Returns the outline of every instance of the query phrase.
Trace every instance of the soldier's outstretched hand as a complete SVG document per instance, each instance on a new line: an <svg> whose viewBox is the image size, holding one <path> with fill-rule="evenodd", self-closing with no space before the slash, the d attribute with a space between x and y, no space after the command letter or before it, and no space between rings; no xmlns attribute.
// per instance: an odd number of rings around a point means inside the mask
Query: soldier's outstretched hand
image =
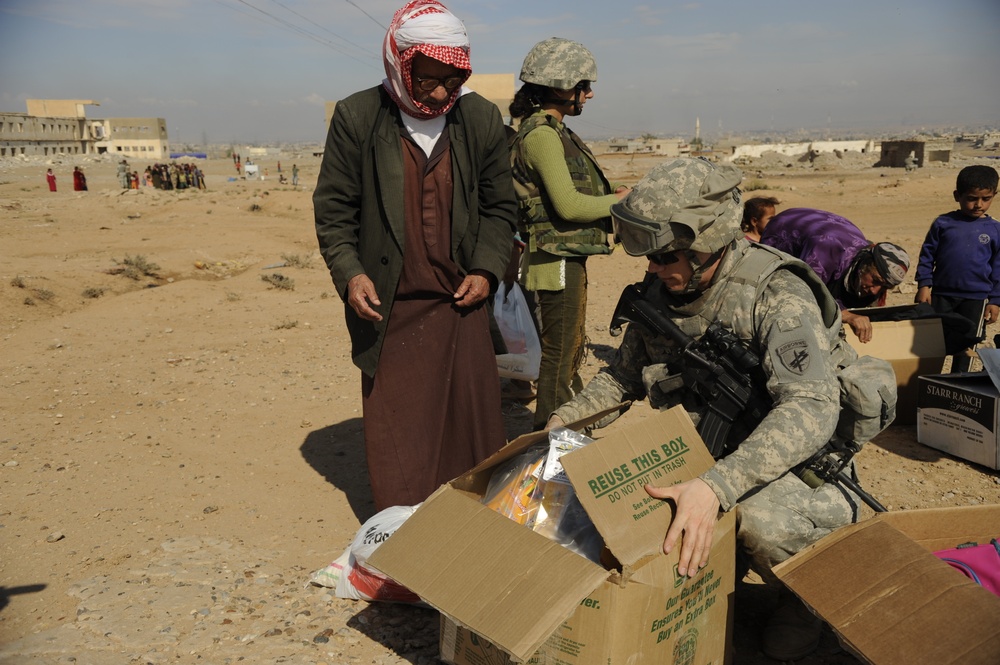
<svg viewBox="0 0 1000 665"><path fill-rule="evenodd" d="M667 532L663 546L664 553L668 554L673 551L682 534L680 555L678 565L678 574L693 577L701 567L707 565L720 505L720 501L710 486L698 477L669 487L658 487L648 484L643 487L650 496L660 499L672 499L675 505L674 517Z"/></svg>

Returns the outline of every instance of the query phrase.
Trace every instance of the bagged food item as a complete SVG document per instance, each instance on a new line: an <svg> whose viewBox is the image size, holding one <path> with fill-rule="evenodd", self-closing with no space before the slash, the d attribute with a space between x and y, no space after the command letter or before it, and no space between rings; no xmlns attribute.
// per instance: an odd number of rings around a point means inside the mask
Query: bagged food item
<svg viewBox="0 0 1000 665"><path fill-rule="evenodd" d="M404 521L417 510L417 506L393 506L378 513L365 522L360 528L350 546L334 562L312 575L310 582L315 585L334 588L336 597L361 600L397 602L418 604L423 602L418 596L405 587L366 566L367 560L378 547L393 534Z"/></svg>
<svg viewBox="0 0 1000 665"><path fill-rule="evenodd" d="M524 525L531 526L539 504L534 497L535 491L548 448L542 445L531 447L519 455L498 466L493 472L485 494L481 500L484 505L518 523Z"/></svg>
<svg viewBox="0 0 1000 665"><path fill-rule="evenodd" d="M549 432L548 443L532 446L521 454L498 466L494 471L482 500L484 505L522 525L599 564L604 542L579 500L560 462L562 456L592 442L590 438L566 428L556 428Z"/></svg>
<svg viewBox="0 0 1000 665"><path fill-rule="evenodd" d="M532 526L534 531L599 564L604 543L598 531L582 506L560 462L562 456L592 442L590 438L566 428L555 428L549 432L549 446L540 479L535 490L538 507Z"/></svg>

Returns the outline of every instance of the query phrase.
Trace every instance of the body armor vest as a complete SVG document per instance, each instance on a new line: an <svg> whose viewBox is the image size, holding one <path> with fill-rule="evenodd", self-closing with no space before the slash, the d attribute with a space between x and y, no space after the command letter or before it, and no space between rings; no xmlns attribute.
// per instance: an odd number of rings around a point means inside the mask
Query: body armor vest
<svg viewBox="0 0 1000 665"><path fill-rule="evenodd" d="M555 255L572 257L611 253L608 236L610 226L610 216L588 223L569 223L560 219L544 192L532 178L531 173L520 151L521 141L529 132L542 125L547 125L556 131L562 142L566 164L575 187L582 195L601 196L611 193L611 188L588 147L567 127L547 113L535 113L522 121L517 134L511 142L511 164L519 207L519 229L526 234L529 252L542 251Z"/></svg>

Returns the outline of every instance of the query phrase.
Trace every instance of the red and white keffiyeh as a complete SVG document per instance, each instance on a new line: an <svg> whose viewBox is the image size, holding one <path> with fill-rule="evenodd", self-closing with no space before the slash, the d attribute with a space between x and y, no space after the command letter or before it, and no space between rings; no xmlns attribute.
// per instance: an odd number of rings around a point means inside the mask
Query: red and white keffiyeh
<svg viewBox="0 0 1000 665"><path fill-rule="evenodd" d="M385 38L383 48L383 58L387 79L382 83L403 112L417 119L430 119L447 113L461 93L461 86L453 90L447 103L441 109L433 109L413 99L411 93L411 70L413 57L418 53L465 71L466 81L471 72L471 66L469 58L470 44L465 28L461 21L437 0L412 0L395 13Z"/></svg>

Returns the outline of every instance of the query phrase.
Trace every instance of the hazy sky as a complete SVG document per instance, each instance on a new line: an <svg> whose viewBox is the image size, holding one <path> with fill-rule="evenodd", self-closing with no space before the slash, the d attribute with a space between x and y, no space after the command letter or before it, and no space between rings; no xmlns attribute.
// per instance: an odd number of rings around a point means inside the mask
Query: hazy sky
<svg viewBox="0 0 1000 665"><path fill-rule="evenodd" d="M942 126L1000 126L1000 0L725 0L694 2L603 0L453 0L444 3L467 25L474 73L517 73L526 52L536 42L554 35L580 41L596 55L599 74L594 98L570 125L585 138L654 134L691 138L698 116L703 136L710 140L721 133L829 129L831 134ZM306 141L322 142L325 136L323 103L378 83L384 76L380 50L386 27L403 0L0 0L0 111L25 113L25 99L94 99L102 106L87 108L89 117L165 117L172 143Z"/></svg>

